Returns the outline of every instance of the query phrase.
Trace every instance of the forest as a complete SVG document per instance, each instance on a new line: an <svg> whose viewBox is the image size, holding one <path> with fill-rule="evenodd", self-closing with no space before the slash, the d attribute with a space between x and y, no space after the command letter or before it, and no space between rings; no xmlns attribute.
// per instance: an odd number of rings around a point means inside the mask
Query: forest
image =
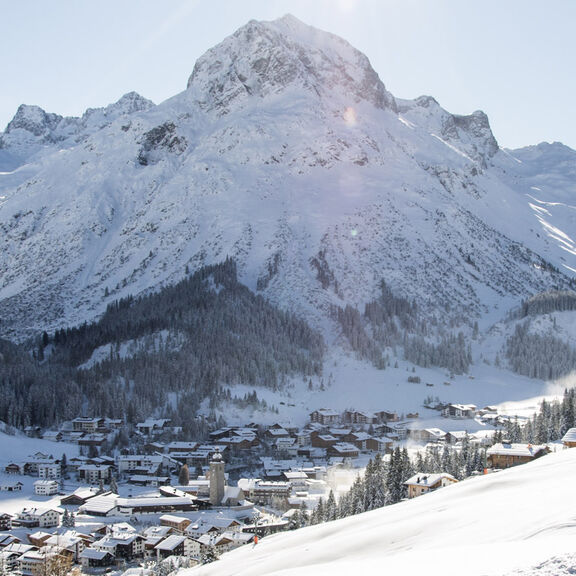
<svg viewBox="0 0 576 576"><path fill-rule="evenodd" d="M193 425L195 415L202 402L225 395L222 383L279 389L292 376L321 376L324 348L322 336L293 314L279 310L238 282L236 264L230 259L220 264L203 268L184 280L157 293L115 302L97 322L59 330L52 334L43 333L34 343L33 352L5 341L0 343L0 420L20 428L30 425L49 427L79 415L124 418L130 424L151 416L171 418L174 425L187 429ZM252 395L248 400L258 402Z"/></svg>

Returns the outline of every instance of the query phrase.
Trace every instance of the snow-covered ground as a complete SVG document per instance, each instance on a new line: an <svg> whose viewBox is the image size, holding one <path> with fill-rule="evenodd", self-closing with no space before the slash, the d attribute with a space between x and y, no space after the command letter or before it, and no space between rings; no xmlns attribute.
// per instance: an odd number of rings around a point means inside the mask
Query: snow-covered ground
<svg viewBox="0 0 576 576"><path fill-rule="evenodd" d="M510 576L515 575L560 576L575 573L576 510L571 493L571 483L576 465L576 450L564 450L528 464L497 473L473 478L416 499L334 522L264 538L256 547L248 547L231 552L212 564L186 571L178 576L281 576L339 576L365 572L370 573L438 576Z"/></svg>
<svg viewBox="0 0 576 576"><path fill-rule="evenodd" d="M256 390L260 399L277 408L279 412L239 410L232 406L225 409L223 416L229 424L244 424L256 418L264 424L280 423L292 426L303 426L308 420L310 412L322 408L340 411L351 409L369 411L385 410L396 411L399 416L417 412L420 417L418 422L421 427L439 427L446 431L459 430L474 432L482 428L482 424L474 420L453 420L442 418L439 412L422 407L426 398L433 397L444 403L474 404L480 408L487 406L496 406L503 415L531 416L537 410L542 399L550 400L561 397L565 388L576 386L576 375L568 376L557 382L547 382L518 375L478 359L471 367L468 375L450 375L444 368L416 368L413 373L413 365L400 360L384 370L378 370L367 363L339 351L333 353L325 362L322 380L314 379L310 389L308 379L295 380L292 386L280 393L269 390L244 386L232 387L232 394L241 397ZM421 383L407 382L410 376L419 376ZM500 338L498 348L503 344Z"/></svg>

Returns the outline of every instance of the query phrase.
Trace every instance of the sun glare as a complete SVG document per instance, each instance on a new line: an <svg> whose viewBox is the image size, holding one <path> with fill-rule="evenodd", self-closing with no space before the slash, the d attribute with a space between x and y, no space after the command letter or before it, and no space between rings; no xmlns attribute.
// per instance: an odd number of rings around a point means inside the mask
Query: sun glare
<svg viewBox="0 0 576 576"><path fill-rule="evenodd" d="M352 107L347 107L344 112L343 117L344 121L347 126L352 127L356 125L357 123L357 118L355 109Z"/></svg>

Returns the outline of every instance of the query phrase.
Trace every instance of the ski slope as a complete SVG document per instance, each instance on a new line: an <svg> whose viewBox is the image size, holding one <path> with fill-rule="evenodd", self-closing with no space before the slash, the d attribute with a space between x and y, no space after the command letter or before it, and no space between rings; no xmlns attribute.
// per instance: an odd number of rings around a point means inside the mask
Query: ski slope
<svg viewBox="0 0 576 576"><path fill-rule="evenodd" d="M247 547L228 553L215 563L180 572L178 576L335 576L366 573L442 576L562 575L576 573L576 555L574 549L576 534L576 509L570 487L576 465L576 450L561 450L531 463L501 472L473 478L424 496L371 512L329 523L263 538L256 547Z"/></svg>

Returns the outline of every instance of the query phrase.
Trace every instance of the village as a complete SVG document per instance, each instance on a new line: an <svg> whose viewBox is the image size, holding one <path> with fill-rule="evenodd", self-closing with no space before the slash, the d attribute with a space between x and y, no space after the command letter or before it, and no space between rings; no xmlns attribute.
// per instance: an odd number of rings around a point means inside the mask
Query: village
<svg viewBox="0 0 576 576"><path fill-rule="evenodd" d="M0 478L0 495L13 496L31 486L34 495L21 510L6 512L0 507L0 572L37 576L47 564L64 560L69 568L76 566L84 573L91 574L162 565L178 567L208 562L239 546L254 545L258 539L277 531L299 528L298 515L309 515L332 491L337 497L345 492L370 459L379 453L384 459L398 446L414 445L419 451L448 444L458 450L463 441L486 449L486 473L528 462L549 452L549 446L494 441L494 433L502 423L496 409L489 407L479 410L473 405L450 404L440 408L443 418L462 421L462 429L445 432L439 428L425 428L417 413L401 418L395 413L383 410L373 413L324 409L313 411L305 428L270 425L226 426L210 432L208 442L165 440L178 434L167 420L149 419L136 425L134 448L112 455L105 453L124 426L121 421L102 418L79 417L55 430L40 434L54 443L54 453L65 443L78 445L78 455L57 457L40 452L7 463ZM418 471L403 482L406 498L413 498L459 481L447 472L425 473ZM467 433L466 419L487 425L482 433ZM564 436L564 446L576 445L574 428ZM39 430L28 429L28 435L39 435Z"/></svg>

